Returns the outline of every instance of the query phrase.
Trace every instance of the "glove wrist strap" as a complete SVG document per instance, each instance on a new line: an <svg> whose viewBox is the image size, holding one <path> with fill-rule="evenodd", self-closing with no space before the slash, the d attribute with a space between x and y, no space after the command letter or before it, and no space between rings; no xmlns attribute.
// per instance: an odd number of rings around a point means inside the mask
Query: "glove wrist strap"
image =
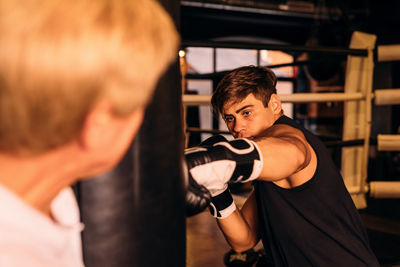
<svg viewBox="0 0 400 267"><path fill-rule="evenodd" d="M211 198L210 207L210 211L213 217L220 219L226 218L236 210L236 206L234 202L231 194L227 188L226 190L219 194Z"/></svg>

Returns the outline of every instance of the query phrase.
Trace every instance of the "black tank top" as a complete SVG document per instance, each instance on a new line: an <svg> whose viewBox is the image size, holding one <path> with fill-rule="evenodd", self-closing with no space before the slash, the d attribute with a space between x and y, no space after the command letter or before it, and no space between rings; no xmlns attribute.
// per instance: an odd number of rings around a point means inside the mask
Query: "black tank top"
<svg viewBox="0 0 400 267"><path fill-rule="evenodd" d="M302 131L317 155L318 163L314 176L307 182L297 187L290 189L284 189L271 182L255 181L254 185L259 217L259 226L262 240L266 253L273 261L275 266L326 266L330 267L343 266L379 266L378 262L370 247L367 235L358 212L345 186L342 178L323 143L310 132L286 116L282 116L274 124L286 124Z"/></svg>

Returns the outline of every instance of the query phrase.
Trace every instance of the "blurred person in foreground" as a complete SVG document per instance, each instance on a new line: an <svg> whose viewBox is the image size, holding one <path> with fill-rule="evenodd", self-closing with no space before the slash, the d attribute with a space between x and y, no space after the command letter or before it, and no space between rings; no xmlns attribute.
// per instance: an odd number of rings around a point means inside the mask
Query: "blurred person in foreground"
<svg viewBox="0 0 400 267"><path fill-rule="evenodd" d="M172 20L156 1L148 0L127 1L123 0L0 0L0 215L0 266L83 266L80 236L83 227L79 221L79 211L70 186L80 180L109 170L119 162L141 125L145 108L151 97L158 78L176 57L179 39Z"/></svg>

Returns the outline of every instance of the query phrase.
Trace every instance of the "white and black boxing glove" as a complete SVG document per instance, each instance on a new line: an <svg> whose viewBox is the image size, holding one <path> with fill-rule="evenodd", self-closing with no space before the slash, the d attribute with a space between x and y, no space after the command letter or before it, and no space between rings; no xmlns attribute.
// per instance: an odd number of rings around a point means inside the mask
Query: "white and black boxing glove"
<svg viewBox="0 0 400 267"><path fill-rule="evenodd" d="M187 177L187 187L185 199L186 203L186 216L189 217L197 214L201 212L209 206L212 197L210 192L203 186L197 183L189 173L188 172L186 173Z"/></svg>
<svg viewBox="0 0 400 267"><path fill-rule="evenodd" d="M213 216L217 218L224 218L230 215L236 208L228 188L228 183L246 182L258 178L262 169L262 155L256 143L250 140L244 139L237 139L229 141L221 136L215 136L208 142L213 144L201 147L197 147L190 149L185 152L185 156L188 170L190 175L198 184L203 186L208 189L212 196L210 206L210 210Z"/></svg>
<svg viewBox="0 0 400 267"><path fill-rule="evenodd" d="M186 216L189 217L197 214L201 212L209 206L212 205L210 202L212 198L211 194L207 188L202 185L198 184L193 178L187 168L186 163L184 166L185 171L185 175L187 183L186 197ZM199 147L200 146L204 147L211 146L215 143L222 141L227 141L226 138L221 135L216 135L218 136L213 136L200 143Z"/></svg>

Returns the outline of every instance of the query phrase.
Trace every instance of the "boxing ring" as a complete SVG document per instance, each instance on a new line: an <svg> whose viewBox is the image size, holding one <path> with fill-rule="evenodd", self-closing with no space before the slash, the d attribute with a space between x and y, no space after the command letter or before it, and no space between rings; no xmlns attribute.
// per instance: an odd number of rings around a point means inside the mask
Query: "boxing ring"
<svg viewBox="0 0 400 267"><path fill-rule="evenodd" d="M83 254L86 266L158 266L171 266L182 267L186 265L186 242L184 197L185 189L182 166L184 143L184 131L182 127L182 106L191 106L210 105L211 96L193 95L182 95L179 66L177 61L160 80L156 89L153 99L146 112L143 125L133 144L119 165L113 170L92 180L86 180L78 185L78 199L85 228L83 235ZM184 46L194 45L208 47L217 45L225 48L266 49L306 51L312 53L328 53L347 56L347 65L344 93L299 93L287 95L280 95L283 103L302 103L336 101L344 103L344 109L342 143L342 174L346 185L357 207L363 209L366 205L366 196L377 198L400 198L400 182L386 181L367 181L368 153L370 148L371 114L372 105L391 105L400 104L400 89L373 89L372 80L374 69L374 60L383 61L400 60L400 46L380 46L375 50L376 36L355 31L349 49L334 49L302 47L288 47L272 45L255 46L249 45L243 47L227 43L210 44L206 43L184 43ZM383 135L378 135L377 142L379 151L400 151L400 135ZM179 1L161 1L177 21L179 15L171 11L179 10ZM214 134L218 131L209 130Z"/></svg>
<svg viewBox="0 0 400 267"><path fill-rule="evenodd" d="M347 188L357 208L361 209L367 206L366 195L373 198L400 198L400 181L373 181L367 182L369 151L370 147L371 117L372 105L400 105L400 89L373 89L374 61L380 62L400 60L400 45L384 45L376 47L376 36L360 32L354 32L348 49L325 48L273 45L261 45L220 43L214 44L195 42L183 43L187 47L191 46L204 47L248 49L265 49L287 51L300 51L312 53L326 53L334 55L347 55L346 75L343 93L309 93L279 94L283 103L340 102L344 103L342 142L346 144L342 148L341 172ZM389 135L379 134L377 140L377 151L400 151L400 135ZM210 105L211 95L194 95L184 94L182 97L184 106ZM208 131L214 133L218 131Z"/></svg>

